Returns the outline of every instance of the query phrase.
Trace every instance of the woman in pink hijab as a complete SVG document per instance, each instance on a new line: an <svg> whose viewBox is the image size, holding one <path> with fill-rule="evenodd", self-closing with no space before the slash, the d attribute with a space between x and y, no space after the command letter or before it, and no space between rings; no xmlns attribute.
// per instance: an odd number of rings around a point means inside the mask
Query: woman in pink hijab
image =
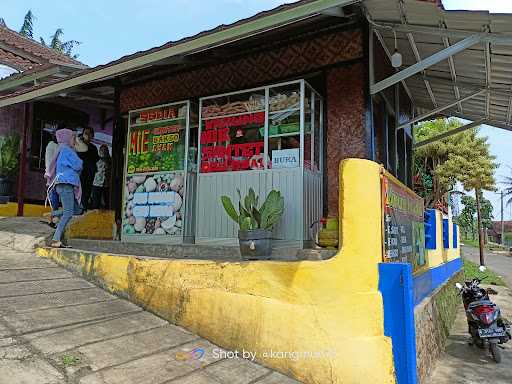
<svg viewBox="0 0 512 384"><path fill-rule="evenodd" d="M76 153L74 148L75 142L75 133L68 129L60 129L56 133L58 148L45 175L51 188L55 188L62 204L62 211L58 211L53 214L56 216L62 216L54 234L51 245L53 247L59 248L63 247L62 238L67 225L74 214L79 214L80 210L81 191L80 178L80 173L82 169L82 161Z"/></svg>

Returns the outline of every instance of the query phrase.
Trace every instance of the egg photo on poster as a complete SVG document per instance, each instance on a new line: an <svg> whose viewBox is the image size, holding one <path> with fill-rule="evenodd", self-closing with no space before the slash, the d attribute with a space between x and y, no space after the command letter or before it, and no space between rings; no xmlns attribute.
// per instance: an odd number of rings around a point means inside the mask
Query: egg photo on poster
<svg viewBox="0 0 512 384"><path fill-rule="evenodd" d="M184 173L172 173L128 176L125 185L125 199L123 215L123 235L129 235L182 236L183 230L184 195Z"/></svg>

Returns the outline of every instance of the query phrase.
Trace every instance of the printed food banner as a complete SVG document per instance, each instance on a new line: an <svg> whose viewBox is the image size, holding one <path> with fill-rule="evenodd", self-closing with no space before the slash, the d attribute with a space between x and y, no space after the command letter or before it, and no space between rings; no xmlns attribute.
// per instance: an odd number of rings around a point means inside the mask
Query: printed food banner
<svg viewBox="0 0 512 384"><path fill-rule="evenodd" d="M125 193L125 201L123 221L123 235L162 235L181 236L183 232L184 190L184 173L168 173L166 174L140 175L128 176L126 180Z"/></svg>
<svg viewBox="0 0 512 384"><path fill-rule="evenodd" d="M404 185L397 181L391 176L384 175L382 178L382 194L383 208L384 262L394 262L411 263L415 272L426 265L425 248L424 217L423 218L424 206L423 200Z"/></svg>
<svg viewBox="0 0 512 384"><path fill-rule="evenodd" d="M179 238L183 236L185 209L184 193L187 119L188 103L181 103L136 111L130 112L130 123L128 131L127 166L125 180L122 225L122 233L124 238L134 235L155 237L162 236Z"/></svg>
<svg viewBox="0 0 512 384"><path fill-rule="evenodd" d="M177 171L184 169L185 156L186 122L186 105L180 107L175 106L171 106L138 112L130 116L131 120L128 135L128 147L127 174L156 173L156 172Z"/></svg>

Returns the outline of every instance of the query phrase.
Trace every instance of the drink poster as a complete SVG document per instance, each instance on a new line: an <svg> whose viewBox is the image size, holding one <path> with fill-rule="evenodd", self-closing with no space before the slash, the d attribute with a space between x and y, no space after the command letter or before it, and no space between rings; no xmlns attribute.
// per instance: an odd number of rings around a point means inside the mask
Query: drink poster
<svg viewBox="0 0 512 384"><path fill-rule="evenodd" d="M414 273L426 265L425 250L425 244L424 221L423 215L424 209L423 199L418 196L412 191L389 174L385 174L382 178L383 225L384 256L383 258L385 262L391 262L412 263Z"/></svg>

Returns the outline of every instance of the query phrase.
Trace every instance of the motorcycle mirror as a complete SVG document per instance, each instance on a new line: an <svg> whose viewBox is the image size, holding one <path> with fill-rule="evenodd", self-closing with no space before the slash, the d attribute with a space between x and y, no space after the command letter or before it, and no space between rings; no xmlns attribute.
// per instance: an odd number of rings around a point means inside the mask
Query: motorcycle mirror
<svg viewBox="0 0 512 384"><path fill-rule="evenodd" d="M455 285L457 289L460 289L458 290L462 289L462 284L461 284L457 282Z"/></svg>
<svg viewBox="0 0 512 384"><path fill-rule="evenodd" d="M480 266L479 269L480 272L485 272L486 271L486 267L484 266Z"/></svg>

